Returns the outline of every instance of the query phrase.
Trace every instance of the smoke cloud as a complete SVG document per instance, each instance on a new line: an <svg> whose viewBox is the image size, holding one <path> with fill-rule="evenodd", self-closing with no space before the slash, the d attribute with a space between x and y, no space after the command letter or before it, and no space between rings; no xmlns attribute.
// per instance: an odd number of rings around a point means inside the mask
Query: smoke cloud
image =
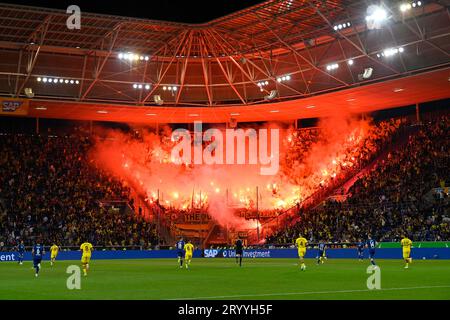
<svg viewBox="0 0 450 320"><path fill-rule="evenodd" d="M151 202L158 200L164 206L184 210L191 208L207 207L210 214L219 224L238 227L251 223L234 215L232 207L243 207L251 209L286 209L305 199L357 163L362 143L374 128L368 121L363 121L344 116L340 116L321 120L319 124L320 132L306 133L298 133L292 128L280 129L280 170L275 176L264 176L260 174L261 164L234 164L194 165L189 163L175 164L171 158L171 152L176 143L170 139L172 131L167 125L159 135L149 131L143 130L138 138L117 130L105 130L96 140L90 154L93 161ZM260 128L270 129L279 127L273 124L269 124ZM248 152L248 141L245 150Z"/></svg>

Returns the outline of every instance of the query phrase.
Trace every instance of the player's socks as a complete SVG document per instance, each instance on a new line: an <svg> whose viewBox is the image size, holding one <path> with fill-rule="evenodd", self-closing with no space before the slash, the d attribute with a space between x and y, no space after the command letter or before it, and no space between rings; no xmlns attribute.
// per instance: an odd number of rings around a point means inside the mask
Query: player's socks
<svg viewBox="0 0 450 320"><path fill-rule="evenodd" d="M371 264L375 266L376 265L373 259L371 259Z"/></svg>
<svg viewBox="0 0 450 320"><path fill-rule="evenodd" d="M242 266L242 256L240 256L239 261L239 265Z"/></svg>

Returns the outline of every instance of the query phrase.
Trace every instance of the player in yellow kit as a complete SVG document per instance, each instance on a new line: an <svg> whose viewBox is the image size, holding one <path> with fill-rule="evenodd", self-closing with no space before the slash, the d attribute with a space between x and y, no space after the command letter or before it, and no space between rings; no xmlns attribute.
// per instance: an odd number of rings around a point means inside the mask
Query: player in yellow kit
<svg viewBox="0 0 450 320"><path fill-rule="evenodd" d="M401 239L401 243L403 254L403 259L405 260L405 264L406 263L404 268L407 269L409 268L409 264L412 263L411 252L412 241L408 238L404 236L403 237L402 241Z"/></svg>
<svg viewBox="0 0 450 320"><path fill-rule="evenodd" d="M81 252L82 250L82 255L81 262L84 274L84 276L87 276L87 272L89 269L89 264L91 256L91 253L93 249L93 245L88 242L84 242L80 247Z"/></svg>
<svg viewBox="0 0 450 320"><path fill-rule="evenodd" d="M295 241L295 244L298 249L298 255L299 257L301 270L304 271L306 268L306 266L304 262L304 258L306 254L306 249L307 243L308 243L306 239L300 235L299 236Z"/></svg>
<svg viewBox="0 0 450 320"><path fill-rule="evenodd" d="M53 266L59 251L59 247L55 244L53 244L50 249L51 253L51 266Z"/></svg>
<svg viewBox="0 0 450 320"><path fill-rule="evenodd" d="M188 243L186 243L184 247L185 253L185 263L186 269L189 269L189 266L191 262L193 255L194 246L193 245L189 240Z"/></svg>

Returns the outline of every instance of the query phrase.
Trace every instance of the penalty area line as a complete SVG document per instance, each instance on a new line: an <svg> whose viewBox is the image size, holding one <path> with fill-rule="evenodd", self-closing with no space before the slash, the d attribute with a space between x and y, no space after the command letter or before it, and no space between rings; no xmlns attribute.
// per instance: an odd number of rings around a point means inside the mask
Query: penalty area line
<svg viewBox="0 0 450 320"><path fill-rule="evenodd" d="M217 296L210 296L198 297L184 298L166 299L169 300L193 300L216 299L241 298L252 297L258 297L279 296L302 295L330 294L346 293L369 292L393 291L402 290L432 289L445 288L450 288L450 286L419 286L417 287L391 288L379 289L372 290L366 289L349 290L329 291L305 292L278 293L258 294L231 295Z"/></svg>

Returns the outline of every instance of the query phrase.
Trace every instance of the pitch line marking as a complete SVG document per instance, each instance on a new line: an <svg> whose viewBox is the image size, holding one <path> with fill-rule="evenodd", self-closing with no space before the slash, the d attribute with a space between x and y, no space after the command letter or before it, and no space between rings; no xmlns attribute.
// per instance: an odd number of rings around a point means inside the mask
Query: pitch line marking
<svg viewBox="0 0 450 320"><path fill-rule="evenodd" d="M345 293L368 292L392 291L403 290L427 289L444 288L450 288L450 286L421 286L419 287L392 288L381 289L377 290L360 289L354 290L327 291L307 292L303 292L281 293L259 294L234 295L222 296L197 297L189 298L184 298L166 299L169 300L191 300L214 299L225 299L230 298L253 297L278 296L301 295L305 295L326 294Z"/></svg>

